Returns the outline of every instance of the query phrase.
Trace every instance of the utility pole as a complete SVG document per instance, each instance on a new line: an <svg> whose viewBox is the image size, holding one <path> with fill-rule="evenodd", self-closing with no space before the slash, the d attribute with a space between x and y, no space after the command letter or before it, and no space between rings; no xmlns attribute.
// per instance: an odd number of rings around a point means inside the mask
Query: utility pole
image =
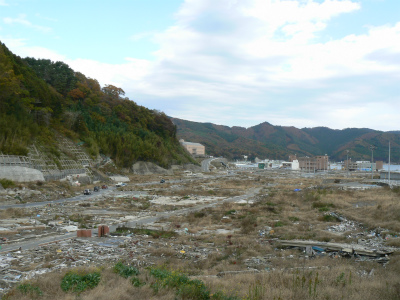
<svg viewBox="0 0 400 300"><path fill-rule="evenodd" d="M389 161L388 170L388 174L389 188L390 186L390 164L391 162L390 153L391 155L390 150L390 140L389 142Z"/></svg>
<svg viewBox="0 0 400 300"><path fill-rule="evenodd" d="M347 177L349 177L349 162L348 158L349 150L346 150L347 154L346 166L347 168Z"/></svg>
<svg viewBox="0 0 400 300"><path fill-rule="evenodd" d="M371 179L373 179L374 170L373 169L373 152L374 146L372 145L370 146L371 152Z"/></svg>

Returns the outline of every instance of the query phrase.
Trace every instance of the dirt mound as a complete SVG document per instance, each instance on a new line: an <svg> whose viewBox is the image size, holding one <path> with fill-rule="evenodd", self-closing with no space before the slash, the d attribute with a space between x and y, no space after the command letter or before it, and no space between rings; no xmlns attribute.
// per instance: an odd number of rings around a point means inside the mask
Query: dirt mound
<svg viewBox="0 0 400 300"><path fill-rule="evenodd" d="M132 167L132 171L134 174L143 175L159 174L166 175L173 175L173 171L165 169L153 163L149 162L136 162Z"/></svg>
<svg viewBox="0 0 400 300"><path fill-rule="evenodd" d="M196 172L200 172L202 171L201 167L193 164L185 164L183 167L184 170L189 171Z"/></svg>
<svg viewBox="0 0 400 300"><path fill-rule="evenodd" d="M172 170L183 171L190 171L196 173L200 173L202 171L200 166L199 166L192 164L187 164L183 165L172 165L171 168Z"/></svg>

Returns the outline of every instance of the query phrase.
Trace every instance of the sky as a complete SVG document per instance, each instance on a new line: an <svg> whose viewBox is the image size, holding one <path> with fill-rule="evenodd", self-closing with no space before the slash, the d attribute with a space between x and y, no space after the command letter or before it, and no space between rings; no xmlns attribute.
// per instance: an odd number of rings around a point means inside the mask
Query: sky
<svg viewBox="0 0 400 300"><path fill-rule="evenodd" d="M268 122L274 125L293 126L299 128L324 126L335 129L354 128L368 128L385 131L400 130L400 0L116 0L0 0L0 39L15 55L63 61L73 69L99 81L101 85L112 84L122 88L130 99L143 106L165 112L169 116L197 122L209 122L222 125L248 127Z"/></svg>

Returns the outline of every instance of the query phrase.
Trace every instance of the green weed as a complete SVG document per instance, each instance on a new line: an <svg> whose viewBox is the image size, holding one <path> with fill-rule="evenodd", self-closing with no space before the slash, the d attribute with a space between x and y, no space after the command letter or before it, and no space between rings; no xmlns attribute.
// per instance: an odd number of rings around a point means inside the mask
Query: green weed
<svg viewBox="0 0 400 300"><path fill-rule="evenodd" d="M139 270L136 268L132 266L128 266L123 264L122 262L119 262L114 266L113 271L116 273L125 278L127 278L134 275L139 275Z"/></svg>
<svg viewBox="0 0 400 300"><path fill-rule="evenodd" d="M101 277L100 272L96 272L85 274L79 274L73 271L69 271L71 272L66 273L61 282L61 289L66 292L72 290L73 292L80 293L87 289L91 289L95 287L99 284Z"/></svg>
<svg viewBox="0 0 400 300"><path fill-rule="evenodd" d="M31 285L32 284L26 283L28 284L21 284L17 286L17 289L23 294L28 294L33 298L38 296L42 296L43 294L43 293L39 287Z"/></svg>

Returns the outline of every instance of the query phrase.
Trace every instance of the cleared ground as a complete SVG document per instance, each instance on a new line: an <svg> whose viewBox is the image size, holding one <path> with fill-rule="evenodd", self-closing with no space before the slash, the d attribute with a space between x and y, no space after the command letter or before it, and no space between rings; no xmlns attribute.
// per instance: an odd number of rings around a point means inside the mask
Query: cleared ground
<svg viewBox="0 0 400 300"><path fill-rule="evenodd" d="M239 172L228 177L221 173L190 179L179 175L166 178L166 182L161 184L158 177L135 178L127 187L86 201L46 207L3 211L2 222L7 224L17 217L21 227L33 218L41 228L25 229L19 237L53 230L55 234L68 225L91 228L101 224L120 224L120 229L106 238L81 238L43 246L38 249L13 252L1 261L9 266L3 276L15 280L2 281L8 299L30 299L39 297L38 290L42 299L277 299L400 299L400 253L400 190L372 186L363 181L362 175L348 179L338 174L299 174L281 171ZM209 292L201 294L179 292L176 286L165 284L151 274L151 267L173 272L187 275L192 280L200 280ZM60 283L69 269L81 274L99 271L102 278L97 286L79 293L61 291ZM332 250L325 247L309 248L284 246L283 242L298 240L362 246L376 253L386 251L387 255L361 255L357 252ZM144 284L136 286L112 270L118 261L127 266L135 266L139 271L138 280ZM163 212L171 212L157 222L138 227L126 225L137 219ZM6 290L9 284L15 288L10 291ZM63 186L70 195L74 192ZM191 208L180 214L182 208ZM19 288L21 284L32 288ZM41 186L42 194L47 186ZM198 210L199 205L208 206ZM20 281L26 277L30 282ZM182 280L181 287L187 288Z"/></svg>

